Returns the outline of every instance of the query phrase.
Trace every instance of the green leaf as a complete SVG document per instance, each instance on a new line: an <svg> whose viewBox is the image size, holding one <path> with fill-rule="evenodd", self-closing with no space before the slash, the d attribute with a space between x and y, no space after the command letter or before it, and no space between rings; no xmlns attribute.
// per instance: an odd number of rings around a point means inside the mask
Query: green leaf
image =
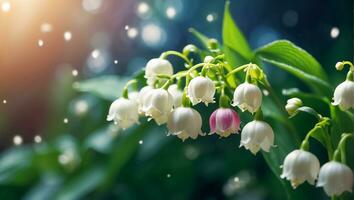
<svg viewBox="0 0 354 200"><path fill-rule="evenodd" d="M354 130L354 119L353 115L349 112L345 112L340 110L338 106L336 106L330 105L330 112L332 121L331 134L331 138L332 142L334 145L334 147L336 147L340 139L342 133L352 133Z"/></svg>
<svg viewBox="0 0 354 200"><path fill-rule="evenodd" d="M84 143L83 146L87 148L91 148L99 152L104 153L109 153L111 149L113 146L114 136L112 132L113 131L111 126L108 126L93 133L86 138Z"/></svg>
<svg viewBox="0 0 354 200"><path fill-rule="evenodd" d="M228 0L225 5L223 24L222 34L223 42L224 46L226 46L232 49L240 55L243 59L248 61L249 62L253 60L254 56L251 49L248 44L248 43L236 24L232 18L231 14L229 9L230 3Z"/></svg>
<svg viewBox="0 0 354 200"><path fill-rule="evenodd" d="M314 57L304 50L289 41L285 40L278 40L262 47L256 50L256 56L262 60L273 65L278 67L294 75L308 84L311 88L320 93L328 96L332 93L332 89L327 81L327 77L321 66Z"/></svg>
<svg viewBox="0 0 354 200"><path fill-rule="evenodd" d="M209 42L210 38L209 38L195 29L193 28L189 28L189 30L201 43L205 49L209 49Z"/></svg>
<svg viewBox="0 0 354 200"><path fill-rule="evenodd" d="M73 87L78 91L83 92L88 92L93 94L99 97L110 101L114 100L120 96L122 91L125 84L129 79L125 77L112 76L110 75L108 76L103 76L86 80L79 82L74 83Z"/></svg>
<svg viewBox="0 0 354 200"><path fill-rule="evenodd" d="M95 189L97 185L101 182L103 177L104 177L105 171L105 167L98 165L94 166L83 172L79 175L74 177L73 179L66 183L64 185L61 189L57 194L55 199L61 200L72 199L82 199L82 197L86 195L91 191Z"/></svg>
<svg viewBox="0 0 354 200"><path fill-rule="evenodd" d="M27 173L30 171L32 164L33 151L30 148L26 147L14 147L2 153L1 157L0 158L0 183L2 184L6 183L7 184L21 184L25 182L30 181L32 176L36 174L34 173Z"/></svg>

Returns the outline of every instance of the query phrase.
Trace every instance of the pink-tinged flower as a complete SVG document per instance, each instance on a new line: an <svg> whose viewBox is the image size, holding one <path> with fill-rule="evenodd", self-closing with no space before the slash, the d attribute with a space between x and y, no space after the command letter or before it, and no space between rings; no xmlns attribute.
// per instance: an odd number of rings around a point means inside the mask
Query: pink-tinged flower
<svg viewBox="0 0 354 200"><path fill-rule="evenodd" d="M209 120L209 123L211 131L210 134L214 134L215 133L221 136L222 137L227 137L231 134L237 133L240 129L240 119L236 111L233 110L229 108L219 108L212 113Z"/></svg>

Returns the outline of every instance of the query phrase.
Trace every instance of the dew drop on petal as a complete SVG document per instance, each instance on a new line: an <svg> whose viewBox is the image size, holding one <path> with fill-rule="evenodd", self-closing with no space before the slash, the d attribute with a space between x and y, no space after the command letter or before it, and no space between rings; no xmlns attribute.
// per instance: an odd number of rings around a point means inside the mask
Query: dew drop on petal
<svg viewBox="0 0 354 200"><path fill-rule="evenodd" d="M16 145L17 146L22 144L23 142L23 140L21 136L20 135L16 135L13 137L13 141L14 145Z"/></svg>

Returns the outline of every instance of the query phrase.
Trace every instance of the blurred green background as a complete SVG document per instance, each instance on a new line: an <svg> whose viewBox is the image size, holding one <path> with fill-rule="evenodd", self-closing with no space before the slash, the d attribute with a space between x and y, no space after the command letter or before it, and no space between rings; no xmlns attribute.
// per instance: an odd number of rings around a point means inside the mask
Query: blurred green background
<svg viewBox="0 0 354 200"><path fill-rule="evenodd" d="M225 139L209 136L183 142L174 137L166 137L167 129L141 119L141 125L123 131L105 120L110 102L120 95L122 87L130 76L141 77L140 70L150 58L159 56L161 52L172 49L180 50L189 43L201 44L187 31L191 26L210 37L220 40L224 1L202 0L148 0L144 1L114 0L51 1L31 0L25 3L21 1L0 0L1 5L7 2L11 4L11 10L0 10L0 97L0 146L2 152L0 158L0 199L206 199L242 199L247 200L286 199L286 192L278 178L272 173L261 154L254 156L246 150L239 148L239 134ZM253 49L277 39L289 39L315 56L329 74L334 86L344 79L345 73L335 73L334 65L339 60L353 60L353 2L349 0L339 1L331 0L289 1L231 0L231 13ZM285 89L294 87L309 91L304 85L292 76L275 68L264 66L270 81L279 95ZM328 199L321 188L310 187L306 182L296 196L302 199ZM300 135L304 135L315 123L313 118L301 114L293 120ZM208 132L207 118L217 105L212 105L206 109L202 106L197 106L203 117L203 131ZM315 141L313 149L323 164L326 159L326 152ZM305 103L328 115L324 104L304 99ZM276 134L288 134L277 127L274 121L267 119L275 126ZM251 118L248 114L242 114L242 126ZM172 59L175 69L181 69L181 63L176 59ZM282 100L284 104L287 97L283 95ZM45 45L39 45L41 39Z"/></svg>

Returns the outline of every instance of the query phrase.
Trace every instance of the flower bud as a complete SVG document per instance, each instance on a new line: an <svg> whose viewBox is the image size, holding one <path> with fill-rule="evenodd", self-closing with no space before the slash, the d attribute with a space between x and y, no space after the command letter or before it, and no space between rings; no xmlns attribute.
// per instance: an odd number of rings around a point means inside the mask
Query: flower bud
<svg viewBox="0 0 354 200"><path fill-rule="evenodd" d="M184 55L189 55L189 53L193 52L197 52L198 50L198 49L195 45L191 44L186 45L183 49L183 51L182 51Z"/></svg>
<svg viewBox="0 0 354 200"><path fill-rule="evenodd" d="M199 77L193 78L190 82L188 86L188 90L187 95L192 103L193 105L197 104L201 102L204 102L206 106L210 103L214 103L215 86L213 82L209 78L200 76Z"/></svg>
<svg viewBox="0 0 354 200"><path fill-rule="evenodd" d="M172 109L173 105L173 100L171 94L167 91L163 89L159 88L160 89L153 89L147 92L145 96L142 100L142 110L145 114L145 115L154 119L157 124L160 125L166 122L169 114Z"/></svg>
<svg viewBox="0 0 354 200"><path fill-rule="evenodd" d="M285 108L289 115L293 115L297 110L297 109L303 105L302 101L300 100L302 99L296 98L290 98L292 99L288 99Z"/></svg>
<svg viewBox="0 0 354 200"><path fill-rule="evenodd" d="M174 84L169 86L168 91L171 95L173 100L173 104L174 108L180 107L182 104L183 91L180 90L176 84Z"/></svg>
<svg viewBox="0 0 354 200"><path fill-rule="evenodd" d="M335 68L339 71L341 71L344 67L344 66L343 62L337 62L335 66Z"/></svg>
<svg viewBox="0 0 354 200"><path fill-rule="evenodd" d="M119 127L125 129L131 126L136 123L140 123L138 121L139 116L138 111L138 104L133 100L128 99L124 98L119 98L112 103L109 109L109 112L107 116L107 121L114 121L118 126Z"/></svg>
<svg viewBox="0 0 354 200"><path fill-rule="evenodd" d="M206 56L204 59L204 63L208 63L214 60L214 57L210 56Z"/></svg>
<svg viewBox="0 0 354 200"><path fill-rule="evenodd" d="M233 100L233 106L237 106L243 111L247 110L252 113L256 112L260 107L262 102L262 93L258 86L248 83L241 83L235 90Z"/></svg>
<svg viewBox="0 0 354 200"><path fill-rule="evenodd" d="M241 136L240 147L244 146L245 148L250 150L253 154L255 154L261 149L267 152L269 152L271 146L274 146L274 133L270 125L263 121L255 120L246 124L244 128L242 129Z"/></svg>
<svg viewBox="0 0 354 200"><path fill-rule="evenodd" d="M195 109L187 107L178 107L170 113L167 123L167 126L169 130L169 135L175 135L184 141L185 139L190 138L196 139L199 135L204 135L201 130L202 124L202 119L200 115Z"/></svg>
<svg viewBox="0 0 354 200"><path fill-rule="evenodd" d="M343 110L347 110L351 108L354 108L354 82L346 80L337 86L334 92L334 98L333 96L334 103L333 101L332 105L339 105L340 109Z"/></svg>
<svg viewBox="0 0 354 200"><path fill-rule="evenodd" d="M323 187L325 192L328 196L332 196L336 195L337 196L341 195L344 191L352 192L353 178L353 173L351 169L347 166L341 163L335 161L332 161L328 162L322 166L319 172L319 176L316 187Z"/></svg>
<svg viewBox="0 0 354 200"><path fill-rule="evenodd" d="M153 58L146 64L145 71L145 77L147 80L147 84L151 86L152 86L157 79L157 76L158 74L171 75L173 74L173 68L171 63L167 60L159 58Z"/></svg>
<svg viewBox="0 0 354 200"><path fill-rule="evenodd" d="M210 134L214 134L215 133L219 135L221 136L219 137L227 137L231 134L237 133L240 129L240 119L236 111L233 110L229 108L219 108L212 113L209 120L210 129Z"/></svg>
<svg viewBox="0 0 354 200"><path fill-rule="evenodd" d="M286 178L286 179L291 181L291 184L294 189L299 185L306 181L311 184L314 185L314 183L316 179L319 172L320 166L320 164L318 158L313 154L309 152L302 150L294 150L286 156L282 168L283 166L283 171L281 175L281 178Z"/></svg>

